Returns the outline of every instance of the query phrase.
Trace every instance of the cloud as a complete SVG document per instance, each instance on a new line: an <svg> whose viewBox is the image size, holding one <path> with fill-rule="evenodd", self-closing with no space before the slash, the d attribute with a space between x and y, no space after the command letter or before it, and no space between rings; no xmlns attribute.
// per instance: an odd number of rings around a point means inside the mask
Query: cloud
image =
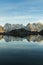
<svg viewBox="0 0 43 65"><path fill-rule="evenodd" d="M27 16L29 15L26 15L22 16L5 16L7 17L3 16L0 16L0 24L3 25L6 23L17 24L22 24L27 25L29 23L35 23L39 22L43 23L43 17L38 16L40 17L36 16L29 16L31 15Z"/></svg>

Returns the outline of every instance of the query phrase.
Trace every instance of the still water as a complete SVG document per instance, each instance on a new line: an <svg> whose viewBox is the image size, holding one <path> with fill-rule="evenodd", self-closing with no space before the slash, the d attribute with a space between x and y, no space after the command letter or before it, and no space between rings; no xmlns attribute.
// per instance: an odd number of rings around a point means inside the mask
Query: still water
<svg viewBox="0 0 43 65"><path fill-rule="evenodd" d="M1 34L0 39L0 65L43 65L43 36L37 35L39 36L29 36L22 38L18 37L6 36L2 36Z"/></svg>

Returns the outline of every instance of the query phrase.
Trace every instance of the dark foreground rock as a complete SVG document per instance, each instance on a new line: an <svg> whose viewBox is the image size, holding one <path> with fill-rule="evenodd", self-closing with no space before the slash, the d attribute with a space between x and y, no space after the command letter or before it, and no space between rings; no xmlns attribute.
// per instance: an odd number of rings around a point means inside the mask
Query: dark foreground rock
<svg viewBox="0 0 43 65"><path fill-rule="evenodd" d="M43 30L42 30L38 33L41 35L43 35Z"/></svg>
<svg viewBox="0 0 43 65"><path fill-rule="evenodd" d="M23 28L19 29L16 29L6 33L6 34L14 36L18 36L23 37L30 35L37 35L38 34L37 30L36 32L32 32L27 30Z"/></svg>
<svg viewBox="0 0 43 65"><path fill-rule="evenodd" d="M39 31L41 32L33 31L29 31L23 28L19 29L15 29L9 32L0 33L0 35L6 35L13 36L24 37L31 35L39 35L37 34L42 35L43 35L43 30Z"/></svg>

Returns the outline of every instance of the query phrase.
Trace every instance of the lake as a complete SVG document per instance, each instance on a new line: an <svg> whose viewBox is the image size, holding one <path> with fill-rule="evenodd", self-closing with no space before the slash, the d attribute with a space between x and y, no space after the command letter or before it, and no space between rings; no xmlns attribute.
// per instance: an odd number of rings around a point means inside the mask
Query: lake
<svg viewBox="0 0 43 65"><path fill-rule="evenodd" d="M37 35L39 36L34 35L36 36L31 36L33 35L29 36L23 38L10 36L6 36L0 35L0 65L43 65L43 36Z"/></svg>

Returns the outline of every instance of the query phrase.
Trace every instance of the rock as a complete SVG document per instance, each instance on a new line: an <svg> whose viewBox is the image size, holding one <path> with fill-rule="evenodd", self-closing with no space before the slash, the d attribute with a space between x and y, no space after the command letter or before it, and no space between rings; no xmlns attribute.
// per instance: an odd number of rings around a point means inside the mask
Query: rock
<svg viewBox="0 0 43 65"><path fill-rule="evenodd" d="M0 33L6 32L5 31L4 27L0 26Z"/></svg>
<svg viewBox="0 0 43 65"><path fill-rule="evenodd" d="M4 27L4 28L6 31L10 31L16 29L24 28L25 27L21 24L12 24L6 23Z"/></svg>
<svg viewBox="0 0 43 65"><path fill-rule="evenodd" d="M39 23L37 23L29 24L31 23L27 24L26 28L27 26L27 30L32 31L38 31L38 32L42 30L43 28L43 24Z"/></svg>

